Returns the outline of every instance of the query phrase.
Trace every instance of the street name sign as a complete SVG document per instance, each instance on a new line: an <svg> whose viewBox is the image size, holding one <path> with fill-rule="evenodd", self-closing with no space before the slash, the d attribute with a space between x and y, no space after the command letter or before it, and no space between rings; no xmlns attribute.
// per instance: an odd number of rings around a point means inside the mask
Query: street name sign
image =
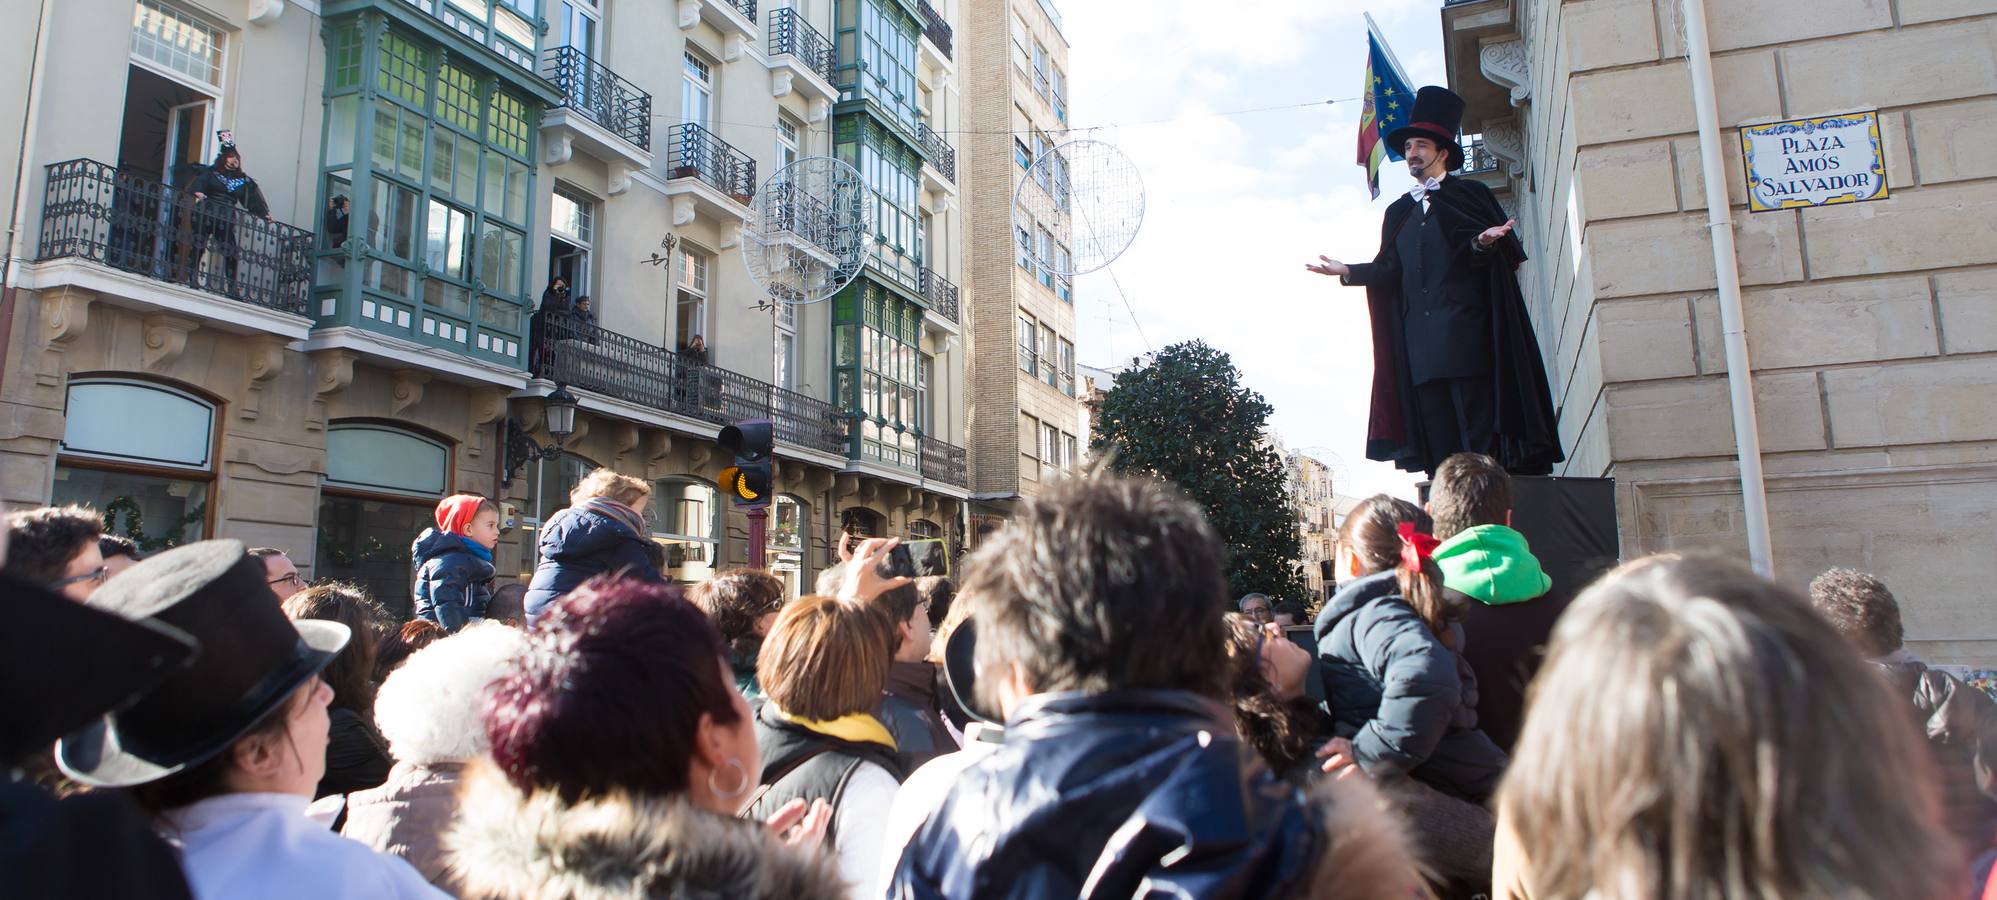
<svg viewBox="0 0 1997 900"><path fill-rule="evenodd" d="M1883 146L1876 110L1743 126L1740 133L1751 213L1883 199L1888 196Z"/></svg>

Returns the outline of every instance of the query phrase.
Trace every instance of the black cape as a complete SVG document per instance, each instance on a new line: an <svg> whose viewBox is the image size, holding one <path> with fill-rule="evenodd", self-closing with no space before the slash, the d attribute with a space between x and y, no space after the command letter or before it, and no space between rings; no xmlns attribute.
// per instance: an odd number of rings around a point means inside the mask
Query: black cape
<svg viewBox="0 0 1997 900"><path fill-rule="evenodd" d="M1563 458L1545 369L1514 272L1527 257L1516 235L1508 235L1485 252L1497 255L1483 268L1490 305L1493 370L1491 381L1498 463L1514 475L1545 475ZM1367 444L1369 459L1391 462L1402 470L1430 472L1456 448L1433 447L1421 431L1403 331L1405 304L1399 276L1366 279L1375 363ZM1448 244L1467 256L1476 237L1484 230L1504 223L1508 217L1485 184L1450 176L1430 195L1430 214L1437 216ZM1398 271L1395 238L1417 206L1412 196L1403 195L1386 210L1380 249L1371 268Z"/></svg>

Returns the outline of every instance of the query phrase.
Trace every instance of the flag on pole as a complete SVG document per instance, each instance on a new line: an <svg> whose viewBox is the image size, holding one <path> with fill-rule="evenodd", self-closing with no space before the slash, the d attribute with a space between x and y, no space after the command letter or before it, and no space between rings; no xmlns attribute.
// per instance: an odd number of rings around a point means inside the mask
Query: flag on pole
<svg viewBox="0 0 1997 900"><path fill-rule="evenodd" d="M1384 135L1407 124L1413 106L1414 92L1368 14L1369 51L1363 96L1363 109L1359 126L1357 163L1366 168L1371 197L1379 196L1379 170L1385 161L1402 159L1399 149L1387 146Z"/></svg>

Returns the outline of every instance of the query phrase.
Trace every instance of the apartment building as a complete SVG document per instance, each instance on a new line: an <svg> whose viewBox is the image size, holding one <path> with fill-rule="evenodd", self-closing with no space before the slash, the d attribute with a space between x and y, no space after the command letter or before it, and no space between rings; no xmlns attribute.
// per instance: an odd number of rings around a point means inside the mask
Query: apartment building
<svg viewBox="0 0 1997 900"><path fill-rule="evenodd" d="M1285 462L1291 496L1295 500L1299 535L1300 556L1299 560L1314 603L1327 599L1326 589L1335 585L1336 580L1330 569L1335 556L1338 524L1343 520L1336 516L1333 470L1324 463L1304 453L1294 451L1287 454Z"/></svg>
<svg viewBox="0 0 1997 900"><path fill-rule="evenodd" d="M31 22L8 31L0 131L21 179L0 185L12 213L0 349L0 501L91 503L148 549L218 535L286 549L309 577L358 580L391 606L407 601L410 543L440 496L464 490L503 499L515 524L497 554L504 577L532 572L536 530L586 469L606 465L655 484L647 517L673 579L690 582L749 560L747 518L716 496L717 429L738 419L772 419L779 458L767 558L797 592L830 563L840 529L961 541L969 487L964 441L965 350L956 318L963 241L947 134L960 116L946 17L926 4L896 0L680 0L41 0ZM866 180L872 253L860 278L841 295L811 304L771 304L744 267L741 231L763 178L813 154L852 162ZM217 150L226 130L269 204L269 218L193 198L195 178ZM572 287L566 305L543 294L557 276Z"/></svg>
<svg viewBox="0 0 1997 900"><path fill-rule="evenodd" d="M1955 0L1759 0L1706 3L1724 172L1703 172L1681 0L1448 0L1440 13L1450 85L1466 98L1465 131L1481 132L1480 172L1517 216L1531 261L1519 273L1552 383L1567 460L1560 474L1616 478L1623 554L1707 549L1746 555L1745 521L1706 195L1706 178L1724 178L1738 269L1776 577L1796 587L1833 565L1873 571L1895 589L1914 651L1930 662L1988 664L1997 650L1997 629L1977 588L1997 577L1997 559L1967 550L1962 535L1982 532L1997 504L1997 318L1989 313L1997 293L1997 129L1997 7ZM1741 161L1740 126L1876 110L1889 195L1872 201L1752 213Z"/></svg>
<svg viewBox="0 0 1997 900"><path fill-rule="evenodd" d="M1054 149L1065 141L1070 115L1067 102L1068 47L1053 0L964 0L969 33L962 59L967 129L964 139L968 233L973 246L983 249L1011 247L1011 256L982 251L969 261L971 341L978 351L970 367L975 531L985 531L1008 514L1016 499L1035 495L1045 483L1079 466L1084 419L1077 393L1075 347L1077 329L1072 278L1063 274L1070 251L1056 237L1068 233L1065 208L1056 208L1061 222L1037 222L1015 211L1016 191L1041 191L1057 197L1065 190L1066 174Z"/></svg>

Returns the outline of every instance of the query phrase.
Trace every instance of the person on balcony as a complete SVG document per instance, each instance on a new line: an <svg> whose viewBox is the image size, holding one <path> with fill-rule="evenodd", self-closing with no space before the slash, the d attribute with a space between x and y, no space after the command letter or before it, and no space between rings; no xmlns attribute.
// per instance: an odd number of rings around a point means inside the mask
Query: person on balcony
<svg viewBox="0 0 1997 900"><path fill-rule="evenodd" d="M575 336L591 344L598 343L598 336L596 332L597 321L592 308L591 297L584 295L577 298L569 318Z"/></svg>
<svg viewBox="0 0 1997 900"><path fill-rule="evenodd" d="M706 380L704 370L709 363L703 335L694 334L679 348L678 371L679 390L677 399L684 403L697 403L703 405L712 405L707 402Z"/></svg>
<svg viewBox="0 0 1997 900"><path fill-rule="evenodd" d="M553 277L541 296L541 304L530 320L530 344L535 375L543 374L548 364L552 362L555 343L563 337L570 307L570 289L566 279L558 275Z"/></svg>
<svg viewBox="0 0 1997 900"><path fill-rule="evenodd" d="M214 163L197 178L192 187L194 202L194 251L192 257L197 274L202 269L202 254L212 247L225 261L226 294L237 296L240 247L236 230L237 209L243 209L268 223L274 221L267 202L255 180L244 171L240 152L233 143L224 143Z"/></svg>

